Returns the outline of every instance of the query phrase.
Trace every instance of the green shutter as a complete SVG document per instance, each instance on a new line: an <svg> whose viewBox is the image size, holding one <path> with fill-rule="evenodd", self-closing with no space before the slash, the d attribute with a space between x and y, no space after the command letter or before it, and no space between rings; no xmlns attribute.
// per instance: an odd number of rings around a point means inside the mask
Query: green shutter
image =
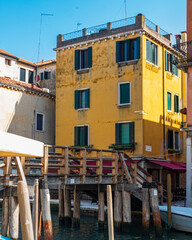
<svg viewBox="0 0 192 240"><path fill-rule="evenodd" d="M74 144L75 146L79 146L79 127L75 127L74 130Z"/></svg>
<svg viewBox="0 0 192 240"><path fill-rule="evenodd" d="M126 42L127 46L127 59L128 61L131 60L130 50L131 48L130 44L130 40L129 38Z"/></svg>
<svg viewBox="0 0 192 240"><path fill-rule="evenodd" d="M140 37L138 37L137 40L137 59L141 58L140 57Z"/></svg>
<svg viewBox="0 0 192 240"><path fill-rule="evenodd" d="M80 50L75 50L75 70L78 70L80 67Z"/></svg>
<svg viewBox="0 0 192 240"><path fill-rule="evenodd" d="M130 83L125 83L127 84L120 84L120 104L126 104L130 103Z"/></svg>
<svg viewBox="0 0 192 240"><path fill-rule="evenodd" d="M79 109L79 94L80 96L79 90L75 90L75 109Z"/></svg>
<svg viewBox="0 0 192 240"><path fill-rule="evenodd" d="M168 61L167 57L168 57L167 51L165 51L165 70L168 71Z"/></svg>
<svg viewBox="0 0 192 240"><path fill-rule="evenodd" d="M177 97L178 96L174 95L174 112L177 112Z"/></svg>
<svg viewBox="0 0 192 240"><path fill-rule="evenodd" d="M167 92L167 110L171 111L171 95L172 97L171 93Z"/></svg>
<svg viewBox="0 0 192 240"><path fill-rule="evenodd" d="M130 139L129 143L134 144L135 143L135 139L134 134L135 136L135 131L134 122L130 122L129 125L130 123L130 130L129 131L130 135Z"/></svg>
<svg viewBox="0 0 192 240"><path fill-rule="evenodd" d="M86 89L86 108L89 108L90 106L90 89Z"/></svg>
<svg viewBox="0 0 192 240"><path fill-rule="evenodd" d="M151 42L148 40L146 40L146 59L150 62L152 62L152 53Z"/></svg>
<svg viewBox="0 0 192 240"><path fill-rule="evenodd" d="M84 126L83 131L84 129L84 146L88 146L88 126Z"/></svg>
<svg viewBox="0 0 192 240"><path fill-rule="evenodd" d="M120 41L116 42L116 62L120 62L120 42L118 42Z"/></svg>
<svg viewBox="0 0 192 240"><path fill-rule="evenodd" d="M88 50L88 68L91 68L92 66L92 47L89 47Z"/></svg>
<svg viewBox="0 0 192 240"><path fill-rule="evenodd" d="M115 144L117 145L121 144L120 139L120 133L121 129L120 131L121 125L120 123L116 123L115 126Z"/></svg>
<svg viewBox="0 0 192 240"><path fill-rule="evenodd" d="M173 66L172 61L173 55L172 54L168 55L171 57L169 57L170 65L170 72L173 72Z"/></svg>

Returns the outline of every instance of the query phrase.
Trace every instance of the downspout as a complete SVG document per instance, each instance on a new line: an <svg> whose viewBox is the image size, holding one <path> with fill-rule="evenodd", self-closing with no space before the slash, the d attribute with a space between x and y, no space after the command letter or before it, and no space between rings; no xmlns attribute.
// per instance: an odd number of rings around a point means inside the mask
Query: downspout
<svg viewBox="0 0 192 240"><path fill-rule="evenodd" d="M163 74L163 151L164 159L166 159L166 155L165 148L166 148L165 143L165 75L164 77L165 73L164 75L165 68L165 64L164 49L164 45L163 45L162 60L162 64L163 68L162 66Z"/></svg>

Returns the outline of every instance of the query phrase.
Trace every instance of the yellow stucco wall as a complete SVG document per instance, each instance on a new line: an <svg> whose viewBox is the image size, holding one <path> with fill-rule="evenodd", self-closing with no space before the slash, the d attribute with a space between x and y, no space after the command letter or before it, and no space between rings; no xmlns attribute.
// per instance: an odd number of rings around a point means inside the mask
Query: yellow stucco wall
<svg viewBox="0 0 192 240"><path fill-rule="evenodd" d="M141 57L137 63L119 67L116 61L116 41L139 37L139 33L125 37L103 40L99 44L98 40L86 46L85 44L80 47L61 50L57 52L56 94L56 145L74 145L74 127L78 125L89 125L89 145L93 145L94 148L99 148L108 149L108 146L115 143L115 123L125 121L135 121L135 136L136 148L133 154L142 155L160 155L162 152L163 130L162 119L163 112L162 89L162 48L158 43L159 67L154 66L146 61L146 35L141 36L141 49L140 53ZM75 50L89 47L92 46L92 65L88 73L78 74L74 67L74 60ZM87 110L74 110L74 91L83 88L90 88L90 108ZM131 105L124 107L118 107L118 82L131 82ZM181 70L178 77L170 76L165 71L165 92L169 89L174 93L178 93L181 97ZM180 123L183 117L179 114L171 117ZM145 152L145 145L152 146L152 152ZM172 126L179 129L181 125L175 124ZM165 105L166 103L166 92L165 94ZM167 116L167 111L165 110Z"/></svg>

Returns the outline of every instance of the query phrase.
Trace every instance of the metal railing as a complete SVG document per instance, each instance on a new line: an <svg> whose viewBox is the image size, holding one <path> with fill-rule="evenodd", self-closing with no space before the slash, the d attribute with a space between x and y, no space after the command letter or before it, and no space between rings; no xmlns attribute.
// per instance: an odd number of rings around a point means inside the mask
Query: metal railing
<svg viewBox="0 0 192 240"><path fill-rule="evenodd" d="M127 18L112 22L112 26L111 24L112 29L113 29L126 26L129 25L135 24L136 22L136 17L134 16L135 17L131 17Z"/></svg>
<svg viewBox="0 0 192 240"><path fill-rule="evenodd" d="M185 42L179 44L173 45L173 48L179 52L181 54L179 55L178 53L178 60L177 64L179 65L180 64L184 64L191 63L192 61L192 39L191 41Z"/></svg>
<svg viewBox="0 0 192 240"><path fill-rule="evenodd" d="M99 31L107 29L107 23L105 24L103 24L88 28L87 29L87 35L92 35L90 34L101 32Z"/></svg>

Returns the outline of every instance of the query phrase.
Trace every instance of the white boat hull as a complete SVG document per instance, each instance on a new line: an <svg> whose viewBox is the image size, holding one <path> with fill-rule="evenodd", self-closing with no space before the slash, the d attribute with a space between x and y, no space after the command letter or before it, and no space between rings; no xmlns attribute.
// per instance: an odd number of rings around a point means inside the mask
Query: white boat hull
<svg viewBox="0 0 192 240"><path fill-rule="evenodd" d="M189 232L192 233L192 210L191 208L177 207L172 207L172 211L171 215L172 219L172 227L177 230L185 232ZM166 224L167 222L167 208L163 207L165 206L160 206L160 212L161 218Z"/></svg>

